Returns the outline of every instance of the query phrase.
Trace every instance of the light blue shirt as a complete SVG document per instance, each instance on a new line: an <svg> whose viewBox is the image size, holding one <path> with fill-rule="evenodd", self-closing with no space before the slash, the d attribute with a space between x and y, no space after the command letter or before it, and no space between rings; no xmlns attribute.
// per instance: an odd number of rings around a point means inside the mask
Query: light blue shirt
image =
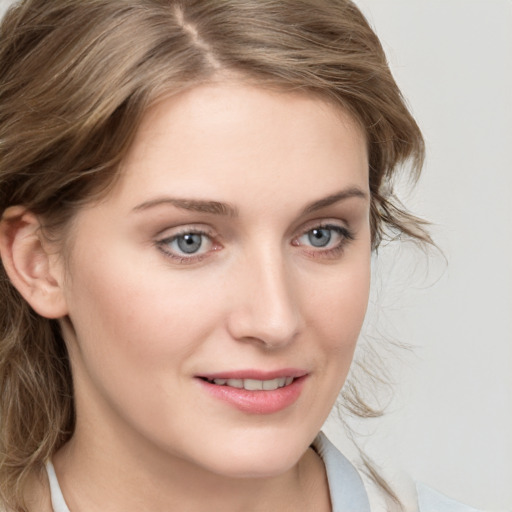
<svg viewBox="0 0 512 512"><path fill-rule="evenodd" d="M321 431L315 440L312 446L322 459L325 464L332 506L332 512L371 512L369 498L360 475L354 467L327 438ZM421 484L416 484L417 496L417 511L422 512L483 512L453 500Z"/></svg>

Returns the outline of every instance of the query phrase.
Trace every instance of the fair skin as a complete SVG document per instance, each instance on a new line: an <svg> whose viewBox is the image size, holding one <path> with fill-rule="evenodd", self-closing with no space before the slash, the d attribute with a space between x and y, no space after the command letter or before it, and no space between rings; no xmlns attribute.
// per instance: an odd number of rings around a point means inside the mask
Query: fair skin
<svg viewBox="0 0 512 512"><path fill-rule="evenodd" d="M50 293L23 293L37 312L60 319L70 356L75 388L77 423L73 438L53 458L65 499L72 512L108 510L112 512L188 510L259 511L331 510L323 464L309 446L323 424L345 380L366 309L370 276L371 234L369 224L368 161L364 134L347 114L324 102L306 95L270 91L234 82L220 82L199 86L157 104L146 115L121 170L122 176L107 199L78 211L61 258L40 239L39 256L46 255L45 265L31 265L32 275L40 268ZM26 212L21 228L28 233L38 220ZM266 386L267 391L238 390L244 386Z"/></svg>

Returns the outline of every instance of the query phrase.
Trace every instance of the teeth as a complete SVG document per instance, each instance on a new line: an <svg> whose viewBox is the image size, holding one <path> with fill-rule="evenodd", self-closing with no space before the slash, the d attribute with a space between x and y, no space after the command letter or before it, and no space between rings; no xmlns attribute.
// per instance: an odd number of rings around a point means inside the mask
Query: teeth
<svg viewBox="0 0 512 512"><path fill-rule="evenodd" d="M213 383L217 385L225 385L239 389L244 389L252 391L262 390L266 390L270 391L290 385L294 379L293 377L283 377L275 379L267 380L245 379L214 379Z"/></svg>
<svg viewBox="0 0 512 512"><path fill-rule="evenodd" d="M227 383L228 386L236 388L241 389L244 387L242 379L229 379L228 378Z"/></svg>
<svg viewBox="0 0 512 512"><path fill-rule="evenodd" d="M244 379L243 383L244 389L249 390L263 390L263 386L264 382L259 380L249 379Z"/></svg>
<svg viewBox="0 0 512 512"><path fill-rule="evenodd" d="M286 383L286 377L281 377L283 378L278 378L273 380L265 381L263 381L263 389L269 390L273 390L275 389L284 387Z"/></svg>

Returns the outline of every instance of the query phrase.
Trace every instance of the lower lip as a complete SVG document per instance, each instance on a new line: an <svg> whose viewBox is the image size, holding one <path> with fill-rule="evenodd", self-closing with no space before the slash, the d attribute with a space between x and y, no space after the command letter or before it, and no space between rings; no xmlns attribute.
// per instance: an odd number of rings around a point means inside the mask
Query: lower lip
<svg viewBox="0 0 512 512"><path fill-rule="evenodd" d="M241 411L246 413L257 414L270 414L279 412L289 407L297 401L303 388L307 376L303 376L295 379L290 385L274 390L265 390L251 391L243 389L234 388L226 385L217 385L201 379L199 379L200 383L205 390L216 398L227 403Z"/></svg>

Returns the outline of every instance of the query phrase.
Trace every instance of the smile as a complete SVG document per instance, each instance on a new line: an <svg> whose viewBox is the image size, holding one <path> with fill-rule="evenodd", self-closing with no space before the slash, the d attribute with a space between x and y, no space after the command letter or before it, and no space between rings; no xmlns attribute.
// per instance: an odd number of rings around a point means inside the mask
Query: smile
<svg viewBox="0 0 512 512"><path fill-rule="evenodd" d="M294 377L282 377L268 380L246 379L225 379L221 378L215 379L205 379L211 383L220 386L226 386L238 389L244 389L250 391L272 391L290 385L294 381Z"/></svg>
<svg viewBox="0 0 512 512"><path fill-rule="evenodd" d="M230 407L233 407L244 413L259 415L264 414L271 414L286 410L290 407L299 399L309 374L305 371L289 369L270 372L263 371L247 370L209 375L198 376L197 380L207 395Z"/></svg>

